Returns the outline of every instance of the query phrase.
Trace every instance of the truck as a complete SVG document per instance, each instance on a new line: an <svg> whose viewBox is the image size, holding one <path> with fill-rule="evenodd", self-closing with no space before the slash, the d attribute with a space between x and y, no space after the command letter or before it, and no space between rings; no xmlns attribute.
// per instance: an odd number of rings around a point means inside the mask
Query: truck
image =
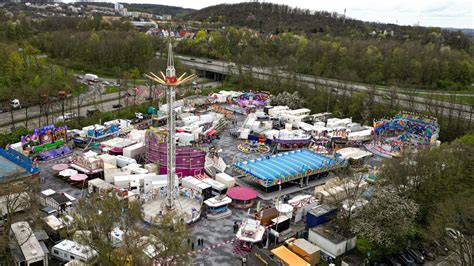
<svg viewBox="0 0 474 266"><path fill-rule="evenodd" d="M224 184L227 188L231 188L231 187L235 186L235 179L229 175L225 173L217 173L215 177L216 181L218 181Z"/></svg>
<svg viewBox="0 0 474 266"><path fill-rule="evenodd" d="M86 74L84 77L84 79L88 81L95 82L99 80L98 76L93 74Z"/></svg>

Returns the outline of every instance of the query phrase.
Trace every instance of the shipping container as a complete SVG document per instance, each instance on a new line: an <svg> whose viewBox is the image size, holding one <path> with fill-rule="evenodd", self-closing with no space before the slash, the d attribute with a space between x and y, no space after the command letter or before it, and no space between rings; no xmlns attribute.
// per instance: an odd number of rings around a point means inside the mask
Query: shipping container
<svg viewBox="0 0 474 266"><path fill-rule="evenodd" d="M327 222L336 217L337 213L337 208L331 207L327 205L320 205L308 211L306 218L306 223L309 229L316 226Z"/></svg>

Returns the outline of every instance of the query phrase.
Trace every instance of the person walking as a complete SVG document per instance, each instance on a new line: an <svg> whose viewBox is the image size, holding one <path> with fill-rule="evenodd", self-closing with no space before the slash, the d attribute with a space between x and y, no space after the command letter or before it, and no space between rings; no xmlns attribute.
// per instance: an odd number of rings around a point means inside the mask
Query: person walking
<svg viewBox="0 0 474 266"><path fill-rule="evenodd" d="M192 251L194 251L194 241L193 243L192 241L191 246Z"/></svg>

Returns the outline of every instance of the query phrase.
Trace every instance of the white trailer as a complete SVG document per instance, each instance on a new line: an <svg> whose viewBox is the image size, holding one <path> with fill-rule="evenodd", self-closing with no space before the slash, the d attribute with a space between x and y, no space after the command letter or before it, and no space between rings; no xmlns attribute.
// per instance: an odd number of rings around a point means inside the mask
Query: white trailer
<svg viewBox="0 0 474 266"><path fill-rule="evenodd" d="M114 177L114 184L117 188L128 189L130 188L130 185L132 181L137 180L139 183L139 176L137 175L129 175L127 176L118 176Z"/></svg>
<svg viewBox="0 0 474 266"><path fill-rule="evenodd" d="M226 185L220 182L210 178L205 178L201 180L201 181L211 186L213 195L221 195L226 194L227 190L227 189Z"/></svg>
<svg viewBox="0 0 474 266"><path fill-rule="evenodd" d="M51 252L52 256L57 259L64 262L68 262L72 260L78 260L85 263L93 263L96 258L97 258L98 254L97 252L88 246L82 245L73 241L66 239L52 247Z"/></svg>
<svg viewBox="0 0 474 266"><path fill-rule="evenodd" d="M184 178L183 178L181 182L183 187L192 189L197 191L201 193L205 200L206 199L210 198L212 195L212 187L209 185L193 177L189 176Z"/></svg>
<svg viewBox="0 0 474 266"><path fill-rule="evenodd" d="M117 157L116 155L116 160L118 168L119 167L124 167L128 165L133 163L135 164L138 162L135 159L119 155Z"/></svg>
<svg viewBox="0 0 474 266"><path fill-rule="evenodd" d="M234 178L229 175L225 173L217 173L215 177L216 181L218 181L223 184L228 188L235 186L235 182L236 182Z"/></svg>
<svg viewBox="0 0 474 266"><path fill-rule="evenodd" d="M115 188L112 184L108 183L103 180L99 178L98 178L88 181L88 189L89 193L93 193L96 192L101 193L105 193L114 189Z"/></svg>
<svg viewBox="0 0 474 266"><path fill-rule="evenodd" d="M109 183L113 183L116 176L124 176L132 174L130 170L126 171L120 168L106 168L108 169L104 169L104 180Z"/></svg>
<svg viewBox="0 0 474 266"><path fill-rule="evenodd" d="M84 77L85 80L95 82L99 80L98 76L94 74L86 74Z"/></svg>
<svg viewBox="0 0 474 266"><path fill-rule="evenodd" d="M114 179L114 185L119 188L130 188L130 185L132 181L133 183L131 184L138 184L139 182L140 187L144 187L145 179L147 179L151 178L152 180L155 178L160 179L162 175L150 174L136 174L134 175L120 176L116 176Z"/></svg>
<svg viewBox="0 0 474 266"><path fill-rule="evenodd" d="M143 189L144 187L144 192L147 193L155 189L168 186L167 185L167 175L155 175L151 176L147 176L144 178L144 182ZM178 184L178 178L179 177L175 176L175 184Z"/></svg>
<svg viewBox="0 0 474 266"><path fill-rule="evenodd" d="M123 151L123 156L130 158L137 158L137 157L142 155L145 154L145 147L144 143L138 143L124 148Z"/></svg>

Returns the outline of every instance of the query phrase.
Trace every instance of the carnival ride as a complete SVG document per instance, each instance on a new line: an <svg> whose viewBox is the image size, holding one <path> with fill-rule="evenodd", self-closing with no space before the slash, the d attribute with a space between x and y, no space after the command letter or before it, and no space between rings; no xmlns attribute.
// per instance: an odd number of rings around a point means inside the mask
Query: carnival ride
<svg viewBox="0 0 474 266"><path fill-rule="evenodd" d="M177 198L177 184L175 179L176 177L176 152L175 123L174 104L176 93L176 87L190 81L195 77L194 75L186 76L186 72L177 78L174 66L174 61L171 41L168 45L168 58L167 62L166 75L162 72L160 77L151 72L145 75L148 79L164 86L166 86L167 110L167 140L165 145L166 149L166 160L167 186L166 197L162 203L164 203L163 210L173 210L176 206L176 201L181 202ZM159 153L154 155L161 163L162 154ZM181 210L185 212L190 208L194 209L194 207L185 208L181 204ZM155 147L160 148L160 144L155 143ZM200 202L194 202L190 206L196 203L200 206ZM202 160L203 168L204 166L204 155ZM192 214L192 221L194 217Z"/></svg>
<svg viewBox="0 0 474 266"><path fill-rule="evenodd" d="M257 92L255 93L251 92L247 92L239 95L235 100L236 103L242 108L250 108L255 107L264 106L268 105L270 97L271 96L267 93L263 92Z"/></svg>
<svg viewBox="0 0 474 266"><path fill-rule="evenodd" d="M377 155L388 158L397 157L408 147L414 148L416 150L425 147L433 146L437 141L439 134L439 127L436 118L429 117L413 113L403 112L398 114L394 118L388 119L383 119L378 121L374 121L374 135L373 140L369 143L364 145L368 150Z"/></svg>
<svg viewBox="0 0 474 266"><path fill-rule="evenodd" d="M253 141L246 140L246 141L241 142L237 147L239 151L249 154L252 153L258 153L262 154L269 153L270 151L270 147L264 143Z"/></svg>
<svg viewBox="0 0 474 266"><path fill-rule="evenodd" d="M330 158L306 149L301 149L277 154L264 157L254 160L239 162L241 161L235 161L233 165L236 171L241 173L246 177L260 185L267 188L283 183L313 175L322 173L326 173L332 170L347 166L347 162L338 158Z"/></svg>
<svg viewBox="0 0 474 266"><path fill-rule="evenodd" d="M68 154L72 152L70 148L66 146L68 140L67 135L67 127L65 126L56 127L53 125L48 125L34 130L34 133L23 136L21 139L23 154L27 156L34 157L41 160L46 160L51 159Z"/></svg>

